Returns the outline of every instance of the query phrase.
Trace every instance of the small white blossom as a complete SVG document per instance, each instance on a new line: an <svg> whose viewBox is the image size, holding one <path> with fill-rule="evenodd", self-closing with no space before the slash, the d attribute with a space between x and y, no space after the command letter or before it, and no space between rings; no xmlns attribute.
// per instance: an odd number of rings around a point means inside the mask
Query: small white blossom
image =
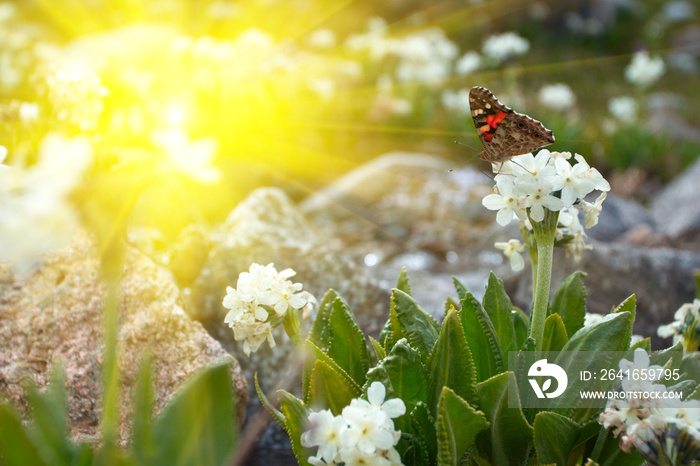
<svg viewBox="0 0 700 466"><path fill-rule="evenodd" d="M697 336L698 324L700 324L700 300L696 299L691 303L684 303L674 314L674 321L669 324L660 326L657 331L658 336L662 338L673 337L674 344L679 342L683 342L686 349L692 351L696 349L698 345Z"/></svg>
<svg viewBox="0 0 700 466"><path fill-rule="evenodd" d="M448 89L441 94L441 100L444 107L449 111L461 115L465 115L470 113L469 93L466 89L462 89L456 92Z"/></svg>
<svg viewBox="0 0 700 466"><path fill-rule="evenodd" d="M532 220L536 222L541 222L544 218L544 209L546 208L551 211L558 211L562 209L563 205L562 200L553 195L551 191L552 184L524 182L519 187L520 191L526 194L525 202L525 206L530 209L529 213Z"/></svg>
<svg viewBox="0 0 700 466"><path fill-rule="evenodd" d="M524 54L529 50L530 44L528 40L520 36L514 32L507 32L505 33L491 36L486 39L483 45L482 50L483 55L490 61L499 64L507 60Z"/></svg>
<svg viewBox="0 0 700 466"><path fill-rule="evenodd" d="M323 410L319 412L312 412L308 418L308 424L309 430L305 431L301 436L301 443L304 447L311 448L317 446L319 447L316 458L322 459L328 464L334 461L338 454L341 444L341 437L348 428L347 421L341 416L333 416L330 410Z"/></svg>
<svg viewBox="0 0 700 466"><path fill-rule="evenodd" d="M506 257L510 259L510 264L513 271L521 271L524 267L524 260L521 253L525 251L525 245L516 239L512 239L507 242L497 242L493 245L498 249L501 249Z"/></svg>
<svg viewBox="0 0 700 466"><path fill-rule="evenodd" d="M631 97L624 96L610 99L608 103L608 111L620 122L626 124L632 123L637 120L638 110L638 103Z"/></svg>
<svg viewBox="0 0 700 466"><path fill-rule="evenodd" d="M331 49L335 46L336 40L335 33L330 29L320 29L311 33L308 38L307 42L310 47L315 48L321 50L327 50Z"/></svg>
<svg viewBox="0 0 700 466"><path fill-rule="evenodd" d="M603 318L602 314L586 312L585 316L584 317L584 327L586 327L591 325Z"/></svg>
<svg viewBox="0 0 700 466"><path fill-rule="evenodd" d="M578 210L574 207L569 207L561 210L559 217L559 223L564 228L558 229L557 236L562 237L565 235L572 237L564 246L567 257L572 256L576 262L580 261L583 250L591 250L593 246L586 242L587 236L583 227L580 222L578 215Z"/></svg>
<svg viewBox="0 0 700 466"><path fill-rule="evenodd" d="M642 88L650 87L653 84L664 74L666 66L660 57L651 57L647 51L641 51L634 54L631 62L625 70L625 77L629 82Z"/></svg>
<svg viewBox="0 0 700 466"><path fill-rule="evenodd" d="M38 119L39 115L39 107L36 103L22 102L19 108L19 116L20 120L26 124L34 122Z"/></svg>
<svg viewBox="0 0 700 466"><path fill-rule="evenodd" d="M561 200L564 206L568 207L572 206L577 199L581 199L593 190L593 181L588 179L584 176L586 172L590 167L585 163L578 163L572 166L567 160L560 158L555 160L556 176L552 178L555 190L561 190Z"/></svg>
<svg viewBox="0 0 700 466"><path fill-rule="evenodd" d="M497 223L503 226L507 225L512 221L514 214L521 218L525 217L524 210L524 202L522 198L516 191L513 181L508 176L497 176L497 187L498 193L487 195L482 201L482 205L490 210L498 210L497 217Z"/></svg>
<svg viewBox="0 0 700 466"><path fill-rule="evenodd" d="M585 218L584 222L585 228L591 228L598 224L598 217L602 210L602 204L607 196L607 192L602 192L596 200L592 203L581 201L580 208L585 212Z"/></svg>
<svg viewBox="0 0 700 466"><path fill-rule="evenodd" d="M459 76L465 76L473 73L479 69L482 65L482 58L476 51L470 51L461 57L456 61L454 66L455 74Z"/></svg>
<svg viewBox="0 0 700 466"><path fill-rule="evenodd" d="M576 98L570 87L565 84L559 83L554 84L549 84L542 86L538 95L540 103L544 106L550 109L562 112L569 110L576 103Z"/></svg>

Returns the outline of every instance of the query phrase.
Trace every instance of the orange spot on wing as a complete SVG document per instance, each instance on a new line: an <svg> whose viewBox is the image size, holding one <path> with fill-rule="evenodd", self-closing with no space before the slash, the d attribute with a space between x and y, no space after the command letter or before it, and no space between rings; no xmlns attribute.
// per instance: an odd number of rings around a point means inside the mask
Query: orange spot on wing
<svg viewBox="0 0 700 466"><path fill-rule="evenodd" d="M497 116L494 119L494 124L496 125L503 121L507 115L507 114L503 112L499 112ZM494 127L495 129L495 126Z"/></svg>
<svg viewBox="0 0 700 466"><path fill-rule="evenodd" d="M490 130L490 126L488 125L484 125L479 129L481 133L485 133L489 131Z"/></svg>
<svg viewBox="0 0 700 466"><path fill-rule="evenodd" d="M487 142L491 142L492 138L493 138L493 134L487 134L483 135L483 137Z"/></svg>

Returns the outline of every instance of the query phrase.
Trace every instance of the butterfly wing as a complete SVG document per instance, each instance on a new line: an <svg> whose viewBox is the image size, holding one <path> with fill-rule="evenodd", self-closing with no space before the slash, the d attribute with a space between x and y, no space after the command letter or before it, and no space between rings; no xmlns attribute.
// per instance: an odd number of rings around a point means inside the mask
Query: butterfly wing
<svg viewBox="0 0 700 466"><path fill-rule="evenodd" d="M474 87L470 92L470 107L475 126L485 151L479 153L480 158L489 162L503 162L517 155L531 152L554 142L553 134L538 121L519 113L504 105L488 90L482 87Z"/></svg>

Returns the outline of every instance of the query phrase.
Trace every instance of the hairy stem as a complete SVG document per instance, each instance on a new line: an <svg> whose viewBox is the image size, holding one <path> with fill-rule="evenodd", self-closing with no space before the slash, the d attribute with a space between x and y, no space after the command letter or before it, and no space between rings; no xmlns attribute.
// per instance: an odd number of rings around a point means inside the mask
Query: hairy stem
<svg viewBox="0 0 700 466"><path fill-rule="evenodd" d="M531 222L533 226L533 232L537 246L536 262L533 266L535 273L533 281L533 301L531 317L530 337L535 340L537 350L541 350L543 342L544 325L547 313L551 280L553 252L558 213L545 210L545 219L541 222Z"/></svg>

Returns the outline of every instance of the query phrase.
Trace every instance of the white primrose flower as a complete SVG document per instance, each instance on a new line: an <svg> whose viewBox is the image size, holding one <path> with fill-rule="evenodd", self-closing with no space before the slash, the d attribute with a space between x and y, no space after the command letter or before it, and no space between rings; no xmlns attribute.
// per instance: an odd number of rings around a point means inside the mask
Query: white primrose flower
<svg viewBox="0 0 700 466"><path fill-rule="evenodd" d="M441 101L446 110L456 114L465 115L470 113L469 97L469 93L466 89L462 89L456 92L448 89L441 94Z"/></svg>
<svg viewBox="0 0 700 466"><path fill-rule="evenodd" d="M607 192L602 192L596 200L592 203L587 202L582 200L578 207L582 209L585 214L584 224L586 228L591 228L598 224L598 217L602 210L602 204L607 196Z"/></svg>
<svg viewBox="0 0 700 466"><path fill-rule="evenodd" d="M555 190L561 190L561 200L564 206L568 207L572 206L577 199L581 199L593 190L594 182L585 176L586 171L590 168L585 162L576 164L572 166L568 161L562 158L555 159L556 176L552 179Z"/></svg>
<svg viewBox="0 0 700 466"><path fill-rule="evenodd" d="M627 81L642 88L650 87L653 84L664 74L666 68L663 61L659 56L651 57L647 51L641 51L634 54L631 62L625 70L625 77Z"/></svg>
<svg viewBox="0 0 700 466"><path fill-rule="evenodd" d="M524 201L521 195L517 193L512 179L506 176L497 176L497 194L491 194L486 196L482 201L482 205L490 210L498 210L497 217L497 223L503 226L508 225L516 214L520 218L526 217L524 209Z"/></svg>
<svg viewBox="0 0 700 466"><path fill-rule="evenodd" d="M530 208L530 218L536 222L541 222L544 218L544 207L551 211L558 211L562 209L563 205L562 200L556 197L552 193L552 184L547 181L537 183L537 182L524 181L519 185L519 190L528 196L525 199L525 207Z"/></svg>
<svg viewBox="0 0 700 466"><path fill-rule="evenodd" d="M586 243L587 236L583 227L580 222L577 209L573 207L569 207L560 211L559 220L559 224L564 227L557 230L557 237L569 236L572 238L564 245L567 257L572 256L576 262L580 261L581 257L583 251L592 249L592 245Z"/></svg>
<svg viewBox="0 0 700 466"><path fill-rule="evenodd" d="M626 124L630 124L637 120L639 108L636 100L631 97L625 96L620 96L622 97L611 98L608 103L608 109L611 115L620 122Z"/></svg>
<svg viewBox="0 0 700 466"><path fill-rule="evenodd" d="M316 301L311 295L306 292L301 291L303 286L298 283L293 283L288 279L296 273L291 269L286 269L278 273L272 263L265 266L253 263L250 267L249 271L240 273L237 283L237 288L227 287L227 294L223 300L223 307L230 310L223 320L234 330L234 340L243 342L243 350L246 355L256 351L264 341L268 341L269 347L274 347L276 343L272 334L273 326L272 316L282 317L291 309L302 309L306 315L311 311L305 307L313 305ZM282 322L276 321L275 326Z"/></svg>
<svg viewBox="0 0 700 466"><path fill-rule="evenodd" d="M507 60L524 54L529 50L530 44L528 40L520 36L514 32L507 32L502 34L493 35L487 38L484 43L482 49L482 53L490 61L499 64Z"/></svg>
<svg viewBox="0 0 700 466"><path fill-rule="evenodd" d="M568 85L560 83L556 83L554 84L545 84L540 90L538 95L539 101L543 106L553 110L563 112L569 110L576 102L576 96Z"/></svg>
<svg viewBox="0 0 700 466"><path fill-rule="evenodd" d="M397 466L401 464L400 456L394 447L400 439L400 431L395 431L392 419L405 414L406 408L402 400L397 398L385 400L386 390L382 383L374 381L367 391L368 401L358 398L353 399L350 404L344 408L341 415L335 416L328 410L309 414L309 429L301 435L301 444L307 448L318 447L317 453L308 459L309 463L316 465L332 464Z"/></svg>
<svg viewBox="0 0 700 466"><path fill-rule="evenodd" d="M658 336L662 338L673 337L674 344L682 341L687 347L692 348L695 346L694 339L694 335L696 332L696 328L700 322L700 300L696 299L691 303L684 303L674 314L674 321L669 324L660 326L657 331Z"/></svg>
<svg viewBox="0 0 700 466"><path fill-rule="evenodd" d="M482 58L477 52L473 51L469 51L455 62L454 69L455 73L459 76L465 76L473 73L479 69L482 65Z"/></svg>
<svg viewBox="0 0 700 466"><path fill-rule="evenodd" d="M496 242L494 245L495 248L503 250L505 256L510 259L510 264L513 271L521 271L524 267L524 260L521 253L525 251L525 245L516 239L512 239L507 242Z"/></svg>
<svg viewBox="0 0 700 466"><path fill-rule="evenodd" d="M333 416L330 410L323 410L319 412L312 412L308 418L308 424L309 430L305 431L301 436L301 442L302 446L309 448L317 446L318 450L315 459L322 459L327 464L334 462L338 454L341 444L341 437L348 428L347 421L341 416Z"/></svg>

